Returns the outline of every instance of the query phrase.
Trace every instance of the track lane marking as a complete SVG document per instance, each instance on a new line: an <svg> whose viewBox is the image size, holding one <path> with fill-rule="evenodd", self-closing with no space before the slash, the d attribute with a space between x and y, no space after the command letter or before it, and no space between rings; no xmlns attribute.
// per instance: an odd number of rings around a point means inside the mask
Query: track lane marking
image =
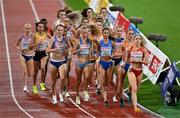
<svg viewBox="0 0 180 118"><path fill-rule="evenodd" d="M29 2L33 11L34 15L36 19L36 21L39 21L39 17L37 13L36 9L32 0L29 0Z"/></svg>
<svg viewBox="0 0 180 118"><path fill-rule="evenodd" d="M73 101L72 98L68 99L72 102L71 103L75 105L76 107L89 116L93 118L97 118L82 108ZM32 9L37 21L39 21L39 17L33 2L34 1L30 0L29 1L31 5ZM62 1L59 2L62 3ZM64 4L63 5L64 7Z"/></svg>
<svg viewBox="0 0 180 118"><path fill-rule="evenodd" d="M4 11L3 0L0 0L1 6L1 12L2 16L3 28L5 41L6 53L8 66L9 74L10 85L11 89L11 93L13 100L20 110L25 113L28 117L33 118L34 118L34 117L24 110L21 106L16 99L14 92L14 89L12 75L12 71L10 59L9 48L7 36L6 21Z"/></svg>
<svg viewBox="0 0 180 118"><path fill-rule="evenodd" d="M89 116L93 118L97 118L91 114L81 107L75 103L72 99L73 98L69 98L69 99L72 103L73 104L79 109Z"/></svg>

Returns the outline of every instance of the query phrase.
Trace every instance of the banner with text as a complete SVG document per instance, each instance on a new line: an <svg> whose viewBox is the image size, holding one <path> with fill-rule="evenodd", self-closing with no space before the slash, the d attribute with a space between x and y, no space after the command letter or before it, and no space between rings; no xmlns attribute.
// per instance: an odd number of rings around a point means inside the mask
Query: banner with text
<svg viewBox="0 0 180 118"><path fill-rule="evenodd" d="M169 87L170 89L173 85L177 77L179 78L180 77L180 73L177 67L176 66L175 62L173 62L170 67L168 72L164 80L162 85L161 86L161 91L163 96L165 96L166 93Z"/></svg>

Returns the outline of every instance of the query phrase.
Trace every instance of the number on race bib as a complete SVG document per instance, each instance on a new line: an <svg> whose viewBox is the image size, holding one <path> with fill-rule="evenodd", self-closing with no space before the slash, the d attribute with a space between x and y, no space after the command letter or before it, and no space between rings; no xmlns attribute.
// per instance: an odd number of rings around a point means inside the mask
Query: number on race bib
<svg viewBox="0 0 180 118"><path fill-rule="evenodd" d="M22 42L21 44L21 48L24 49L28 49L29 47L29 42Z"/></svg>

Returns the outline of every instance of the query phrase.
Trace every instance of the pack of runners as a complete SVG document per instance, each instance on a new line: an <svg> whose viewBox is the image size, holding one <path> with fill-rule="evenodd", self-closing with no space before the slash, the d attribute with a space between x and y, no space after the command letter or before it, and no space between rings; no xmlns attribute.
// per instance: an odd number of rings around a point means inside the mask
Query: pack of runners
<svg viewBox="0 0 180 118"><path fill-rule="evenodd" d="M28 76L33 79L32 91L34 94L38 94L38 90L36 81L39 70L41 71L41 75L40 90L45 91L46 87L45 80L47 72L50 72L51 77L52 101L53 104L57 104L57 95L59 95L59 101L63 102L65 97L70 97L69 88L70 84L69 73L72 69L72 63L75 67L76 79L76 98L75 100L77 104L81 104L81 99L88 102L90 98L88 91L88 86L91 85L96 88L96 95L102 95L105 106L108 107L109 105L107 98L108 85L113 86L113 102L119 102L120 106L124 107L124 100L122 96L123 92L125 77L127 76L129 83L129 90L128 94L130 102L132 100L133 107L135 112L139 112L140 110L137 106L137 91L140 85L143 76L142 67L143 64L147 64L147 52L144 46L144 40L140 34L135 34L131 28L124 32L123 26L118 26L112 29L110 27L110 23L108 17L106 8L101 8L100 13L94 13L93 8L86 8L81 11L81 13L74 11L67 7L57 12L57 20L53 24L51 28L47 26L47 20L44 18L35 24L36 32L32 33L31 30L32 29L31 24L27 23L23 26L24 32L19 38L16 44L16 48L21 52L20 60L23 70L24 87L23 91L28 93L27 80ZM80 96L79 92L81 83L83 84L83 96ZM56 89L57 78L59 78L60 83L58 91Z"/></svg>

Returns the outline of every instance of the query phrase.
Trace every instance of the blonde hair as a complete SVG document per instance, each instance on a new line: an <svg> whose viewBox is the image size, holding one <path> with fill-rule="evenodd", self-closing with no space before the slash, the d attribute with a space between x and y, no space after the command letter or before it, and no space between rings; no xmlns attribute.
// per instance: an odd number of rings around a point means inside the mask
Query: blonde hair
<svg viewBox="0 0 180 118"><path fill-rule="evenodd" d="M27 28L30 28L31 30L32 27L30 23L25 23L23 28L22 28L25 32ZM30 30L30 35L32 33Z"/></svg>
<svg viewBox="0 0 180 118"><path fill-rule="evenodd" d="M29 27L31 28L31 24L30 23L26 23L25 25L24 23L24 28Z"/></svg>

